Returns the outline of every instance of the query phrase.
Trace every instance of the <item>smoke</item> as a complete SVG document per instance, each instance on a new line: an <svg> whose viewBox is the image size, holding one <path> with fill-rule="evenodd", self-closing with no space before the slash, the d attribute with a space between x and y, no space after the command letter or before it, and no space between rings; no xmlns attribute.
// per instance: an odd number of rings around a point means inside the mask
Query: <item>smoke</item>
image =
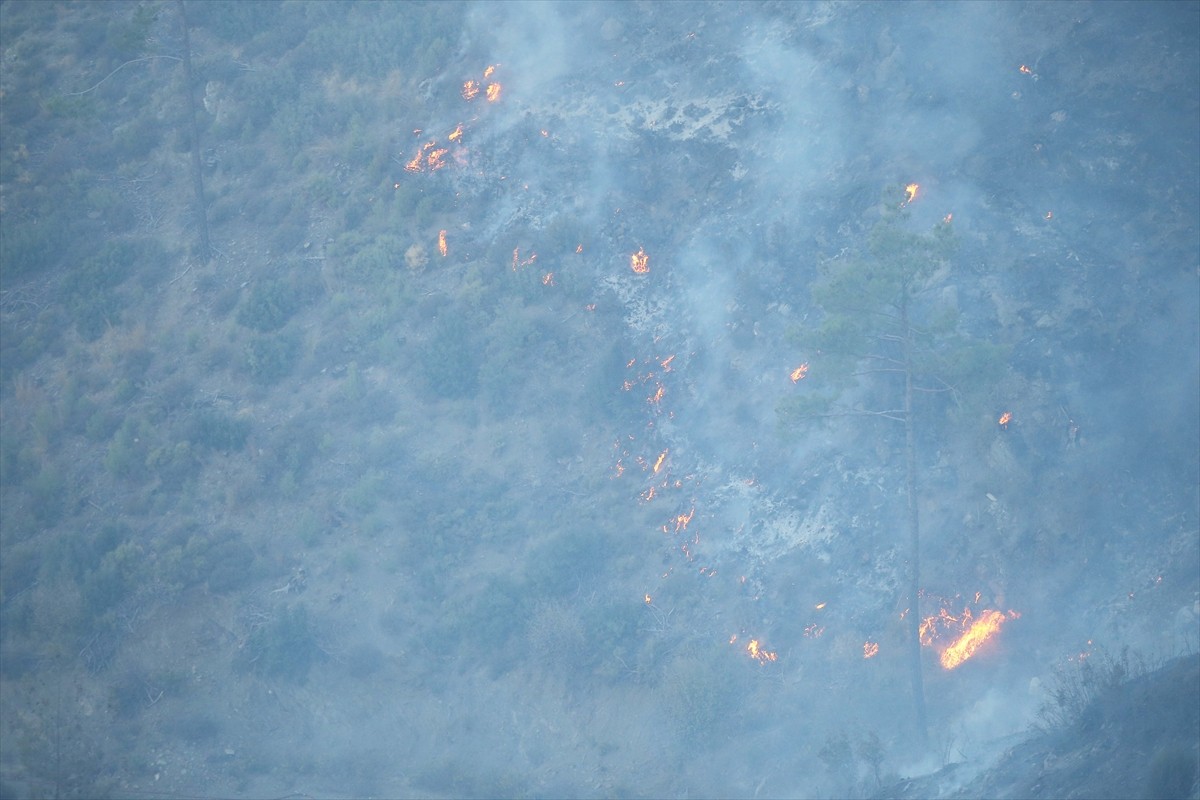
<svg viewBox="0 0 1200 800"><path fill-rule="evenodd" d="M627 421L658 449L670 447L675 468L704 476L693 491L698 521L710 521L696 556L762 586L809 584L856 605L841 617L854 648L902 611L885 597L901 570L895 432L839 430L781 437L774 409L796 389L786 375L809 356L792 345L788 332L819 319L806 294L820 262L860 247L885 186L915 182L922 188L911 206L913 230L927 230L950 215L964 245L948 281L967 323L1023 357L989 406L959 411L977 426L922 453L942 512L931 516L929 584L987 597L1023 612L1000 636L1023 629L1063 641L1086 641L1096 620L1047 619L1064 602L1088 605L1162 558L1133 518L1172 503L1194 523L1197 427L1195 186L1195 99L1175 96L1183 83L1167 69L1133 67L1134 58L1156 53L1169 65L1195 66L1166 15L1138 23L1147 33L1121 45L1128 80L1098 65L1130 21L1125 8L1002 4L786 4L782 6L480 3L465 13L464 51L481 64L497 63L506 103L476 133L477 146L504 152L495 162L509 176L492 208L488 237L520 225L531 237L566 218L588 231L588 281L620 298L630 359L676 357L662 413L641 406ZM1028 711L992 687L966 716L987 720L970 738L1021 727ZM1057 655L1045 641L1032 652L1011 652L1017 693ZM1055 538L1066 536L1089 550L1080 563L1057 563ZM649 275L632 275L627 257L641 246L651 258ZM1017 421L1005 440L993 423L997 412L1012 408ZM1146 482L1150 474L1185 476L1168 491ZM1091 481L1107 497L1094 503L1075 480ZM800 613L783 601L760 619ZM1116 519L1136 530L1133 541L1118 539ZM1086 538L1088 529L1106 530L1109 544ZM771 631L777 638L801 626L794 620ZM1066 579L1091 581L1074 593L1061 585ZM981 683L968 667L959 681ZM990 505L982 498L1012 486Z"/></svg>

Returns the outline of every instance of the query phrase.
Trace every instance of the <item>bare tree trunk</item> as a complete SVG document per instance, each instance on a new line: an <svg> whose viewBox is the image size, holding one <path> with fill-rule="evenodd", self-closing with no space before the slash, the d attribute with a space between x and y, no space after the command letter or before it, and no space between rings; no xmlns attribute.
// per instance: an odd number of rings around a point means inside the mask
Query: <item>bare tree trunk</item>
<svg viewBox="0 0 1200 800"><path fill-rule="evenodd" d="M927 718L923 684L920 632L919 592L920 588L920 534L913 403L913 382L911 356L911 332L908 325L907 288L900 304L905 380L904 405L906 493L908 523L910 538L908 612L911 667L911 678L919 740L923 747L927 742Z"/></svg>
<svg viewBox="0 0 1200 800"><path fill-rule="evenodd" d="M207 262L211 257L211 249L202 174L199 137L190 53L190 43L186 10L183 0L177 0L182 27L184 75L191 140L191 167L196 219L200 238L199 253L202 262Z"/></svg>

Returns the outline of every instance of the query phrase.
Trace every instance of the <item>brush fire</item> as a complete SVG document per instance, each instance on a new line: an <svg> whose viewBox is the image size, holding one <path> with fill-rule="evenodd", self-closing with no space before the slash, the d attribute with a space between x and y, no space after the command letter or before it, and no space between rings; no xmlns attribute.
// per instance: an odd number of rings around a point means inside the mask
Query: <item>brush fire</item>
<svg viewBox="0 0 1200 800"><path fill-rule="evenodd" d="M648 261L648 256L640 246L638 252L631 255L631 260L630 262L632 271L638 274L644 274L649 272Z"/></svg>
<svg viewBox="0 0 1200 800"><path fill-rule="evenodd" d="M806 362L795 368L790 374L791 382L797 383L806 377L809 367L808 363Z"/></svg>
<svg viewBox="0 0 1200 800"><path fill-rule="evenodd" d="M939 657L940 665L947 670L953 670L974 656L990 641L995 640L1006 620L1019 618L1019 613L1014 611L1005 612L988 609L980 611L978 617L965 607L961 614L953 615L943 606L936 615L927 617L920 622L919 632L921 644L927 646L936 646L944 639L953 637L949 644L942 648Z"/></svg>

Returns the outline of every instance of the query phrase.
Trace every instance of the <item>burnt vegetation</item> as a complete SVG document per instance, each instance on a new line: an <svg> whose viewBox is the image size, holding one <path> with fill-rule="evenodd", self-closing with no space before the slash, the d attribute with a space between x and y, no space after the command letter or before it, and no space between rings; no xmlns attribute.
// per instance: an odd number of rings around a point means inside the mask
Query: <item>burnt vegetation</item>
<svg viewBox="0 0 1200 800"><path fill-rule="evenodd" d="M913 765L993 758L996 737L1041 721L1044 736L1131 730L1144 738L1137 774L1153 795L1196 794L1188 719L1161 742L1135 705L1155 693L1136 663L1196 650L1198 444L1195 27L1190 7L948 6L937 28L906 6L548 5L124 1L101 4L4 3L0 108L0 795L27 796L314 794L861 796L884 790ZM951 671L938 656L979 620L1006 621Z"/></svg>

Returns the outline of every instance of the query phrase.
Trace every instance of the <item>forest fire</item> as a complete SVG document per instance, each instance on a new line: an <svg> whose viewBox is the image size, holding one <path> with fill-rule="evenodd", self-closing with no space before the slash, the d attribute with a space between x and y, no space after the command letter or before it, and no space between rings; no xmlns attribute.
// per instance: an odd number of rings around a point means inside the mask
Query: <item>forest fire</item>
<svg viewBox="0 0 1200 800"><path fill-rule="evenodd" d="M915 183L910 183L905 188L905 197L904 204L906 205L912 202L916 198L919 188L919 184Z"/></svg>
<svg viewBox="0 0 1200 800"><path fill-rule="evenodd" d="M632 271L638 274L644 274L649 272L648 263L648 255L644 252L644 248L639 247L639 251L631 256L630 262Z"/></svg>
<svg viewBox="0 0 1200 800"><path fill-rule="evenodd" d="M445 257L448 251L447 244L447 230L443 229L439 231L438 238L438 249L441 256Z"/></svg>
<svg viewBox="0 0 1200 800"><path fill-rule="evenodd" d="M468 80L463 84L462 93L463 99L469 102L475 99L479 92L479 83L474 80Z"/></svg>
<svg viewBox="0 0 1200 800"><path fill-rule="evenodd" d="M879 646L877 642L865 641L863 647L863 659L869 659L877 655L879 651Z"/></svg>
<svg viewBox="0 0 1200 800"><path fill-rule="evenodd" d="M664 450L657 458L653 467L653 473L658 474L663 465L668 454L669 450Z"/></svg>
<svg viewBox="0 0 1200 800"><path fill-rule="evenodd" d="M756 660L761 664L772 662L777 660L777 652L765 650L760 643L758 639L751 639L744 649L750 657ZM736 643L738 636L735 634L728 640L731 645Z"/></svg>
<svg viewBox="0 0 1200 800"><path fill-rule="evenodd" d="M794 369L790 374L791 382L797 383L806 377L809 367L809 363L805 362Z"/></svg>
<svg viewBox="0 0 1200 800"><path fill-rule="evenodd" d="M1003 612L992 610L985 610L978 620L974 621L968 629L941 654L940 663L946 670L952 670L973 656L981 646L997 634L1007 618ZM1014 612L1008 612L1015 619L1018 615Z"/></svg>
<svg viewBox="0 0 1200 800"><path fill-rule="evenodd" d="M542 276L542 284L545 286L555 286L554 276L554 272L549 272Z"/></svg>
<svg viewBox="0 0 1200 800"><path fill-rule="evenodd" d="M1004 411L997 421L999 427L1003 430L1007 430L1008 426L1012 422L1013 416L1010 411Z"/></svg>
<svg viewBox="0 0 1200 800"><path fill-rule="evenodd" d="M460 140L462 136L463 132L463 127L462 123L459 123L454 131L448 135L448 140L452 142Z"/></svg>
<svg viewBox="0 0 1200 800"><path fill-rule="evenodd" d="M490 83L486 88L486 98L488 102L496 102L500 96L502 88L501 84L497 83Z"/></svg>

